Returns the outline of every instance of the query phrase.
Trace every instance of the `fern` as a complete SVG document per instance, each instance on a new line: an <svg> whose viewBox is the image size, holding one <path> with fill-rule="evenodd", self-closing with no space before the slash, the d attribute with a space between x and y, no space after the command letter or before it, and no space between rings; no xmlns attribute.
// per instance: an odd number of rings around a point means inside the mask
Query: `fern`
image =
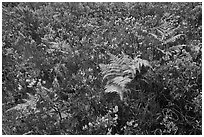
<svg viewBox="0 0 204 137"><path fill-rule="evenodd" d="M50 90L42 86L40 82L39 81L36 89L37 93L36 91L37 94L34 95L27 93L29 97L29 99L24 99L22 100L26 102L24 103L18 104L18 105L7 110L8 111L16 110L21 111L23 111L24 114L28 114L29 112L29 110L36 110L36 106L40 98L48 102L52 105L53 105L53 102L49 95L51 92L52 94L52 90Z"/></svg>
<svg viewBox="0 0 204 137"><path fill-rule="evenodd" d="M174 42L182 36L185 34L179 34L177 35L176 35L172 37L170 37L170 38L165 40L164 43L165 44L172 42Z"/></svg>
<svg viewBox="0 0 204 137"><path fill-rule="evenodd" d="M154 31L156 30L157 33L159 33L159 35L156 34L151 32L149 34L164 44L165 44L176 41L179 38L183 35L185 34L176 34L178 29L180 28L180 25L177 26L176 27L174 22L178 21L177 20L177 16L167 14L164 18L167 18L165 19L162 18L161 23L161 25L152 29Z"/></svg>
<svg viewBox="0 0 204 137"><path fill-rule="evenodd" d="M128 56L129 55L122 54L122 56L120 58L114 55L109 53L110 59L110 64L99 64L100 67L102 71L103 79L103 80L107 80L105 88L105 92L117 92L119 95L121 100L123 100L123 94L126 90L125 87L127 84L128 83L132 81L136 74L136 73L140 73L141 69L142 66L151 68L151 66L148 61L136 57L133 59Z"/></svg>
<svg viewBox="0 0 204 137"><path fill-rule="evenodd" d="M18 105L7 110L8 111L16 110L23 111L28 111L28 108L32 109L36 109L36 104L39 98L37 97L39 96L30 95L32 94L27 93L29 97L29 99L24 99L22 100L26 102L25 103L19 104Z"/></svg>

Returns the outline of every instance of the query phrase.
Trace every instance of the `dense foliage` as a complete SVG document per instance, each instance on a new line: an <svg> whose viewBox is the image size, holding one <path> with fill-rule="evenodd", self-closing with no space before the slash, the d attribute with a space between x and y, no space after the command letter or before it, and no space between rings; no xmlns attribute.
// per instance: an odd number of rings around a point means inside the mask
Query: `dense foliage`
<svg viewBox="0 0 204 137"><path fill-rule="evenodd" d="M135 134L165 134L176 135L202 134L202 68L201 64L202 30L202 3L95 3L9 3L3 2L2 7L2 110L2 129L3 134L21 135L26 134L40 135L47 134L51 135L58 134L64 135L69 134L104 134L124 134L128 135Z"/></svg>

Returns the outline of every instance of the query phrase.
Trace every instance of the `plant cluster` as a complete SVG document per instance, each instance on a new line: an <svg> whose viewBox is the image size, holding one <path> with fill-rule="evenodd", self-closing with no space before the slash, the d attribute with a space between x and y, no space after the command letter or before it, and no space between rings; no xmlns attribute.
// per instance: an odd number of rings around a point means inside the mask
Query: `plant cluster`
<svg viewBox="0 0 204 137"><path fill-rule="evenodd" d="M8 135L113 135L117 134L124 135L149 135L158 134L179 135L202 134L202 16L202 3L195 2L167 3L136 3L122 2L112 3L108 2L94 3L90 2L44 3L22 3L2 2L2 133Z"/></svg>

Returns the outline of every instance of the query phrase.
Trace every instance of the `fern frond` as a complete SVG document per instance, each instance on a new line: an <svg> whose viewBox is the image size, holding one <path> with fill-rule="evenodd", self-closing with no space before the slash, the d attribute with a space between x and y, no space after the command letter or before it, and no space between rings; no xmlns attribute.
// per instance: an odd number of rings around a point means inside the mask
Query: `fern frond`
<svg viewBox="0 0 204 137"><path fill-rule="evenodd" d="M135 76L138 70L139 73L141 69L141 67L151 67L151 66L148 61L136 57L133 59L131 59L128 55L122 54L122 56L120 58L116 56L109 53L110 57L110 64L101 64L99 65L102 71L103 79L107 79L107 82L105 88L106 89L105 92L115 92L119 94L122 101L123 97L123 92L125 92L125 88L126 84L132 81L132 80Z"/></svg>
<svg viewBox="0 0 204 137"><path fill-rule="evenodd" d="M115 92L119 94L121 100L123 100L123 88L118 85L106 85L105 88L105 92L108 93Z"/></svg>
<svg viewBox="0 0 204 137"><path fill-rule="evenodd" d="M161 41L163 40L156 35L157 34L150 33L149 34L155 38L160 41Z"/></svg>
<svg viewBox="0 0 204 137"><path fill-rule="evenodd" d="M179 25L176 27L174 22L178 21L177 20L177 15L176 17L173 13L172 15L168 15L169 17L164 16L163 18L167 18L165 19L161 19L161 25L153 29L154 30L156 30L159 34L161 38L159 38L159 36L155 34L151 33L149 33L149 34L163 43L166 44L170 42L174 42L176 40L182 35L184 34L179 34L175 36L176 32L180 27L180 25Z"/></svg>
<svg viewBox="0 0 204 137"><path fill-rule="evenodd" d="M173 36L175 34L176 30L180 28L180 25L175 28L170 29L167 33L169 37L170 36Z"/></svg>
<svg viewBox="0 0 204 137"><path fill-rule="evenodd" d="M51 97L50 99L49 93L52 93L52 91L42 86L39 86L37 90L36 88L37 93L45 100L49 102L52 102Z"/></svg>
<svg viewBox="0 0 204 137"><path fill-rule="evenodd" d="M126 70L123 72L123 76L127 76L127 75L131 76L132 79L134 77L134 73L135 75L136 73L134 66L131 66L130 69Z"/></svg>
<svg viewBox="0 0 204 137"><path fill-rule="evenodd" d="M35 109L36 108L36 104L38 100L38 96L30 95L32 94L27 93L29 97L29 99L24 99L22 100L26 102L25 103L19 104L18 105L7 110L7 111L18 110L24 110L28 109L29 106L31 109Z"/></svg>
<svg viewBox="0 0 204 137"><path fill-rule="evenodd" d="M121 76L121 73L115 72L111 73L108 73L103 76L103 80L111 76Z"/></svg>
<svg viewBox="0 0 204 137"><path fill-rule="evenodd" d="M168 50L168 51L179 50L183 48L184 47L186 47L186 45L178 45L176 46L170 47Z"/></svg>
<svg viewBox="0 0 204 137"><path fill-rule="evenodd" d="M118 85L123 88L124 88L127 83L131 81L131 79L127 77L123 77L119 76L120 77L116 77L111 81L114 83Z"/></svg>
<svg viewBox="0 0 204 137"><path fill-rule="evenodd" d="M116 71L118 71L119 66L116 64L106 64L108 65L103 64L99 64L100 67L102 71L102 74L108 73L111 69L111 72Z"/></svg>
<svg viewBox="0 0 204 137"><path fill-rule="evenodd" d="M134 60L134 64L133 67L136 67L134 68L140 72L140 69L142 66L151 68L151 66L147 60L144 60L139 58L135 58Z"/></svg>
<svg viewBox="0 0 204 137"><path fill-rule="evenodd" d="M170 42L174 42L175 41L183 35L185 34L179 34L177 35L172 37L166 40L165 40L164 44L166 44Z"/></svg>
<svg viewBox="0 0 204 137"><path fill-rule="evenodd" d="M110 53L107 54L111 57L110 58L111 63L114 63L118 61L120 59L118 57Z"/></svg>

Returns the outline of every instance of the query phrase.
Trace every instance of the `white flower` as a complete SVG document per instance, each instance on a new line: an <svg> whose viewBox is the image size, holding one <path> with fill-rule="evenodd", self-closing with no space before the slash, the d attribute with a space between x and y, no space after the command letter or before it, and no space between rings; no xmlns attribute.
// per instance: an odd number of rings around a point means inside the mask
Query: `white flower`
<svg viewBox="0 0 204 137"><path fill-rule="evenodd" d="M114 113L118 112L118 106L116 105L114 109L113 107L113 111Z"/></svg>
<svg viewBox="0 0 204 137"><path fill-rule="evenodd" d="M89 122L88 124L89 126L93 126L93 124Z"/></svg>

